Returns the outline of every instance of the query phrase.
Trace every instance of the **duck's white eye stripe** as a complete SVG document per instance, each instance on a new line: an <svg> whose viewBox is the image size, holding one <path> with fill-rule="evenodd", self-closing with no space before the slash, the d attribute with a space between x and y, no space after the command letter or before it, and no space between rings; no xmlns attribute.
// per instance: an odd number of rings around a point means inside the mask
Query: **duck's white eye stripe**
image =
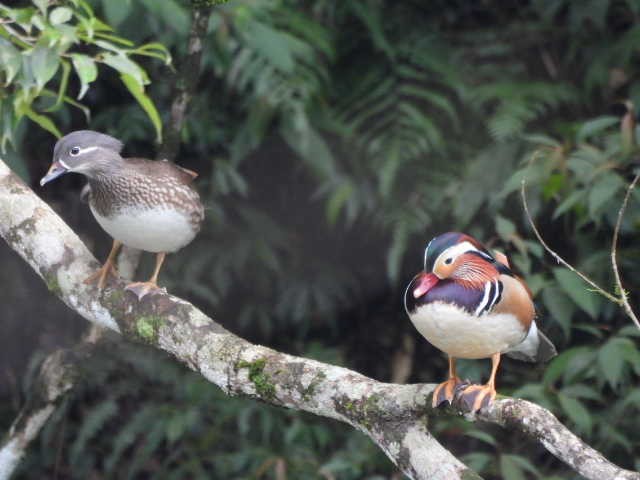
<svg viewBox="0 0 640 480"><path fill-rule="evenodd" d="M434 265L438 265L438 264L444 257L451 258L455 260L459 255L469 252L479 252L479 250L468 241L464 241L460 243L448 248L440 254L434 263Z"/></svg>
<svg viewBox="0 0 640 480"><path fill-rule="evenodd" d="M79 149L77 154L76 155L87 153L98 149L98 147L96 146L90 146L92 147L88 147L81 149Z"/></svg>

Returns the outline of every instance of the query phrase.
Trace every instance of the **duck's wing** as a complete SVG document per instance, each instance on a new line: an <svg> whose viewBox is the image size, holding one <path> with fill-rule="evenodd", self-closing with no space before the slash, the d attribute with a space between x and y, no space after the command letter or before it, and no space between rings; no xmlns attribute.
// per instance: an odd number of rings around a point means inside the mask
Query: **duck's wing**
<svg viewBox="0 0 640 480"><path fill-rule="evenodd" d="M136 157L124 159L130 167L145 175L152 176L170 176L176 178L183 184L190 184L198 175L196 172L179 166L174 163L167 160L152 160Z"/></svg>

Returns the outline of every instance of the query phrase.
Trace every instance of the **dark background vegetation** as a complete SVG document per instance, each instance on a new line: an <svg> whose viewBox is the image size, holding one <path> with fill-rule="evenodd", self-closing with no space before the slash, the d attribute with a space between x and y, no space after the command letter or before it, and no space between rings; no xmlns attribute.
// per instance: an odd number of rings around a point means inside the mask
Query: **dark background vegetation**
<svg viewBox="0 0 640 480"><path fill-rule="evenodd" d="M531 399L552 410L580 436L622 467L640 469L640 372L639 333L618 307L596 294L544 254L526 222L518 194L521 179L527 177L533 217L554 249L613 292L608 254L615 217L639 156L628 132L619 128L625 100L640 102L640 2L616 0L405 1L379 0L233 0L214 7L204 44L203 69L182 136L179 164L200 172L197 185L208 208L204 230L190 246L169 258L160 280L172 293L187 298L236 334L283 351L347 366L382 381L435 382L444 378L447 360L416 333L403 310L402 295L407 282L421 267L423 249L432 236L448 230L462 230L507 253L535 293L542 326L561 354L545 367L505 360L498 379L499 393ZM197 375L145 347L124 344L95 357L85 375L29 451L17 478L400 479L387 458L363 435L342 424L245 400L228 398ZM78 196L84 180L70 175L40 190L36 181L46 172L55 140L42 117L16 112L16 98L23 98L31 112L48 116L62 133L85 127L107 132L125 141L127 155L156 155L156 130L120 79L123 70L99 63L98 75L81 102L91 110L91 120L66 100L47 111L55 97L22 95L34 88L22 72L8 82L8 53L2 61L2 132L8 162L78 232L100 259L106 256L110 243ZM57 347L74 345L87 323L64 307L14 253L0 245L0 426L6 430L25 399L38 360ZM441 442L487 478L571 479L573 474L536 444L517 434L444 416L430 426ZM178 68L186 50L191 3L177 0L91 0L92 13L136 45L160 41L172 54ZM621 234L620 265L632 302L637 303L639 203L633 194ZM166 123L174 73L160 58L131 55L152 80L145 90ZM83 2L13 2L49 14L58 5L81 11ZM462 374L477 381L488 374L488 361L462 362ZM73 70L64 89L75 100L81 83ZM105 47L89 43L66 48L97 56ZM55 94L64 76L59 68L44 82ZM139 277L151 268L146 259ZM75 17L61 25L76 25Z"/></svg>

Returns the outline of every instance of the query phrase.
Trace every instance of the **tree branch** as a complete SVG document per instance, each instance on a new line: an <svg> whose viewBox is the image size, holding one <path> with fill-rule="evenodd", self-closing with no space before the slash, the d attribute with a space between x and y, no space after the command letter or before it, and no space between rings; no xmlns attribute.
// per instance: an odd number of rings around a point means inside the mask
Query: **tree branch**
<svg viewBox="0 0 640 480"><path fill-rule="evenodd" d="M30 442L36 438L38 434L64 397L73 387L79 374L79 367L93 351L94 344L102 338L102 329L94 326L77 346L71 349L61 349L53 352L43 361L35 382L31 389L26 403L0 443L0 480L8 480L16 469Z"/></svg>
<svg viewBox="0 0 640 480"><path fill-rule="evenodd" d="M266 347L252 344L229 332L188 302L167 294L148 296L138 302L133 294L124 290L122 281L101 293L81 282L99 265L71 229L0 161L0 234L14 250L18 252L45 281L51 292L89 321L121 333L127 338L147 343L172 355L229 394L253 397L271 404L309 412L344 422L368 435L410 479L441 479L480 478L447 450L430 434L427 425L436 413L430 406L430 396L434 385L400 385L381 383L347 369L275 351ZM508 399L498 401L487 411L475 418L519 430L541 442L550 452L588 479L640 479L640 474L620 469L575 436L548 411L530 402Z"/></svg>
<svg viewBox="0 0 640 480"><path fill-rule="evenodd" d="M622 284L621 277L617 260L617 246L619 233L626 208L631 194L637 183L640 178L640 174L636 175L628 187L623 201L619 210L616 223L613 234L611 251L610 258L611 256L612 269L614 274L616 287L619 291L620 298L619 300L628 316L634 323L637 328L640 329L640 323L628 300L628 295Z"/></svg>
<svg viewBox="0 0 640 480"><path fill-rule="evenodd" d="M188 107L200 76L202 51L204 38L206 35L213 4L192 7L191 26L186 55L174 77L174 84L172 90L173 99L170 110L170 118L165 133L164 141L157 157L173 160L177 154Z"/></svg>

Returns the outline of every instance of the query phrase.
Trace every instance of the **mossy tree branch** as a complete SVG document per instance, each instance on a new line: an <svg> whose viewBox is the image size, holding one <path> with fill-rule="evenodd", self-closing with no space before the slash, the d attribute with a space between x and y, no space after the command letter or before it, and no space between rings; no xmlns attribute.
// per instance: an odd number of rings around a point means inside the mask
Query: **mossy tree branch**
<svg viewBox="0 0 640 480"><path fill-rule="evenodd" d="M428 426L436 414L430 407L431 384L403 385L381 383L347 369L275 351L269 348L253 344L231 333L188 302L167 294L148 296L139 302L134 295L124 291L122 281L100 293L82 282L99 264L71 229L0 161L0 234L46 282L52 293L89 321L118 332L130 340L142 341L168 353L219 387L228 394L252 397L274 405L305 411L341 421L367 434L408 477L414 479L466 479L479 477L446 449L430 434ZM611 463L564 427L550 412L532 403L520 400L498 400L489 410L473 417L521 431L531 436L577 472L589 479L640 479L640 474L622 469Z"/></svg>

